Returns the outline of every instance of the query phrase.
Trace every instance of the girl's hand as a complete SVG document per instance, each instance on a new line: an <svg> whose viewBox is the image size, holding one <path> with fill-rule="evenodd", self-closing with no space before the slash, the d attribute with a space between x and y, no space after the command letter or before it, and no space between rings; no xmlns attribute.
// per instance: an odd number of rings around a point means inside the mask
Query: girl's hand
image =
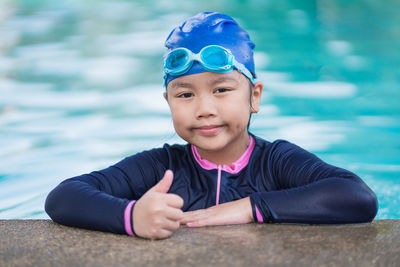
<svg viewBox="0 0 400 267"><path fill-rule="evenodd" d="M133 210L133 226L136 234L141 237L155 239L167 238L172 235L172 233L180 227L180 221L183 217L183 213L181 209L184 203L182 198L175 194L169 194L167 193L173 181L173 175L172 171L168 170L165 173L163 178L153 187L142 196L136 203Z"/></svg>
<svg viewBox="0 0 400 267"><path fill-rule="evenodd" d="M180 222L181 224L185 224L189 227L197 227L211 225L241 224L253 222L254 220L253 218L251 205L249 196L242 199L230 202L225 203L205 209L202 209L183 213L183 218Z"/></svg>

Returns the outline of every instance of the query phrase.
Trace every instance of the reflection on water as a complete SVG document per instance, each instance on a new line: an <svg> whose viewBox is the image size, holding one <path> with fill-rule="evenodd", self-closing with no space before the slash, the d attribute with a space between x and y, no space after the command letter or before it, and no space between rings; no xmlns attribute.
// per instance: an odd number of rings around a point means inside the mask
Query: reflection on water
<svg viewBox="0 0 400 267"><path fill-rule="evenodd" d="M234 17L248 30L256 44L255 61L259 78L266 85L260 113L253 117L252 132L268 140L287 139L315 153L326 161L352 170L361 176L377 192L380 207L378 218L399 218L400 172L400 71L398 67L400 59L400 20L396 12L400 4L393 0L384 6L378 1L355 0L350 3L339 1L201 1L185 1L181 3L163 0L151 1L97 1L95 5L90 1L6 1L0 3L0 218L48 218L43 209L44 199L49 191L63 179L89 171L106 167L135 152L169 143L184 143L174 133L167 105L162 96L161 60L164 51L163 42L170 30L189 16L204 10L214 10L227 13Z"/></svg>

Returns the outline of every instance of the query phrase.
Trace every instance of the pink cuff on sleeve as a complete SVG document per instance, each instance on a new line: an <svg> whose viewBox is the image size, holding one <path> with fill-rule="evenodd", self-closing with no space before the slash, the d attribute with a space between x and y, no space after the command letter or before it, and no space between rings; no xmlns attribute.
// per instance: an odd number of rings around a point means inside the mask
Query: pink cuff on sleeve
<svg viewBox="0 0 400 267"><path fill-rule="evenodd" d="M263 218L257 206L255 204L255 209L257 222L262 223L263 223Z"/></svg>
<svg viewBox="0 0 400 267"><path fill-rule="evenodd" d="M125 230L127 234L131 236L135 236L132 229L133 229L132 223L132 207L136 200L132 200L134 201L129 202L125 209L124 216L124 220Z"/></svg>

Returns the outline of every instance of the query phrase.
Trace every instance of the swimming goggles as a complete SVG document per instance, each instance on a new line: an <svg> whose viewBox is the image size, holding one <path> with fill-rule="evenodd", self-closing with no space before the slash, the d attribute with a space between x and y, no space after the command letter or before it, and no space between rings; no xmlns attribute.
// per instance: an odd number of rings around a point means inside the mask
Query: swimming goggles
<svg viewBox="0 0 400 267"><path fill-rule="evenodd" d="M164 80L168 74L173 75L181 75L188 71L191 67L194 60L198 61L206 70L214 72L225 73L229 72L235 68L246 76L254 84L254 80L253 76L247 68L243 64L236 61L231 51L221 46L215 45L210 45L201 49L201 50L197 55L188 49L182 47L173 50L164 58Z"/></svg>

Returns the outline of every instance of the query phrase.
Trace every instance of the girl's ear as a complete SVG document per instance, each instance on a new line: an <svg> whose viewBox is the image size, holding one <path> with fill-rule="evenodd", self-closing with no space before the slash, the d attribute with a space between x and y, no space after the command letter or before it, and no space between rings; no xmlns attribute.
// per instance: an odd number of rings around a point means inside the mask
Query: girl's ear
<svg viewBox="0 0 400 267"><path fill-rule="evenodd" d="M168 102L168 96L167 92L164 92L163 95L166 101Z"/></svg>
<svg viewBox="0 0 400 267"><path fill-rule="evenodd" d="M256 82L253 87L252 91L251 100L252 100L251 105L251 113L256 113L259 111L259 107L263 90L263 86L262 82Z"/></svg>

